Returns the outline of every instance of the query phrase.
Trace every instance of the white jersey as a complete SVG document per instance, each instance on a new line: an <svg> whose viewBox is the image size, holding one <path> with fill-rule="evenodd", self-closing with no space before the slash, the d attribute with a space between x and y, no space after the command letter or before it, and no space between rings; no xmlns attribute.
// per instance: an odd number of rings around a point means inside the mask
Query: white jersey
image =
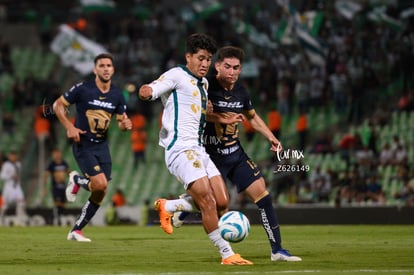
<svg viewBox="0 0 414 275"><path fill-rule="evenodd" d="M208 82L206 78L196 78L185 66L179 66L169 70L160 76L161 77L148 85L152 88L152 100L161 98L164 108L162 119L162 126L159 136L159 145L165 148L165 162L170 173L175 176L183 185L186 190L190 183L205 176L209 178L220 174L213 162L211 161L202 144L202 138L206 114Z"/></svg>
<svg viewBox="0 0 414 275"><path fill-rule="evenodd" d="M9 187L17 185L20 185L20 177L19 172L21 167L21 163L19 162L13 163L10 161L5 161L2 166L1 169L0 177L4 182L4 186L2 187Z"/></svg>
<svg viewBox="0 0 414 275"><path fill-rule="evenodd" d="M208 82L206 78L197 78L184 66L179 65L167 71L149 85L153 89L151 101L160 98L164 106L164 110L162 118L162 127L159 134L159 145L165 148L167 151L174 148L175 152L181 148L188 148L194 146L202 146L202 137L206 114Z"/></svg>

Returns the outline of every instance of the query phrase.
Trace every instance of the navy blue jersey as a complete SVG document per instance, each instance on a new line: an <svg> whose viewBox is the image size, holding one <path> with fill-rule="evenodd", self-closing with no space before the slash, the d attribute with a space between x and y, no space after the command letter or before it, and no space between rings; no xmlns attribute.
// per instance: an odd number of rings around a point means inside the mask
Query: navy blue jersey
<svg viewBox="0 0 414 275"><path fill-rule="evenodd" d="M245 114L249 119L254 110L248 92L241 84L237 82L231 91L226 91L219 83L215 77L211 77L207 80L209 81L208 98L212 103L214 112L223 114L224 116L228 116L241 113ZM217 123L207 122L204 131L204 144L206 147L207 151L215 151L218 149L216 148L223 149L229 148L239 143L239 132L237 124L232 125L228 125Z"/></svg>
<svg viewBox="0 0 414 275"><path fill-rule="evenodd" d="M66 176L68 172L69 168L69 166L67 162L63 160L59 163L55 161L51 161L46 168L46 172L47 170L51 175L51 187L54 188L61 188L65 189L66 187Z"/></svg>
<svg viewBox="0 0 414 275"><path fill-rule="evenodd" d="M247 155L240 144L237 124L233 125L229 125L218 123L207 122L204 133L204 145L212 160L215 164L223 177L229 179L233 184L237 186L237 191L242 192L251 184L262 176L260 169ZM215 77L209 79L208 99L212 102L214 112L219 113L226 116L243 113L247 118L251 118L255 113L247 90L241 84L236 83L231 91L227 91L220 85Z"/></svg>
<svg viewBox="0 0 414 275"><path fill-rule="evenodd" d="M76 104L76 116L75 127L88 132L80 137L92 142L98 143L106 140L108 130L110 125L111 119L114 114L122 115L126 110L126 106L125 99L120 89L111 84L110 90L106 93L102 93L96 85L95 80L86 82L82 82L75 85L67 92L63 96L66 101L65 104Z"/></svg>

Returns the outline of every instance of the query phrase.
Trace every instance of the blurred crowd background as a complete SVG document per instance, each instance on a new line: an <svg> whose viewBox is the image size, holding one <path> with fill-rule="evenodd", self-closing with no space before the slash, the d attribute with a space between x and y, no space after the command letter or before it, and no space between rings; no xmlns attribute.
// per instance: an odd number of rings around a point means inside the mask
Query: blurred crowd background
<svg viewBox="0 0 414 275"><path fill-rule="evenodd" d="M355 0L351 1L297 0L219 1L211 0L143 1L138 0L22 1L5 0L0 3L0 44L1 152L4 156L12 149L17 150L23 163L23 183L29 207L51 204L41 190L43 175L52 148L59 146L72 169L78 169L72 158L69 144L49 105L73 84L92 75L76 70L71 60L91 62L90 53L74 57L66 55L51 46L65 24L80 36L98 45L114 55L116 71L115 81L124 91L131 117L135 119L139 133L113 135L114 172L108 198L119 189L123 190L128 204L141 204L160 195L173 197L181 194L181 187L166 171L157 139L159 124L160 103L142 104L136 96L136 88L154 78L167 69L184 62L184 40L192 32L205 32L214 37L220 46L230 44L242 47L247 55L241 79L247 86L256 109L277 134L286 149L303 151L303 158L286 159L281 164L270 152L264 138L249 132L249 124L241 128L242 139L249 154L262 168L276 203L280 205L337 207L352 206L414 206L414 200L414 110L414 74L414 4L408 0ZM248 202L233 194L232 203L238 207L248 207ZM82 42L72 41L69 48L82 53ZM280 164L290 168L277 171Z"/></svg>

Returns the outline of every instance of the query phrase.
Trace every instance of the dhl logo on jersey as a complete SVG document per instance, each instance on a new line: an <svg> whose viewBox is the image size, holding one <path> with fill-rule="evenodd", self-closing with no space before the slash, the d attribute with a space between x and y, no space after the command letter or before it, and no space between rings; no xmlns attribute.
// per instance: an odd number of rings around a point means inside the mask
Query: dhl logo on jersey
<svg viewBox="0 0 414 275"><path fill-rule="evenodd" d="M97 106L110 109L115 109L115 106L110 102L103 102L99 100L95 99L92 101L87 102L91 105Z"/></svg>
<svg viewBox="0 0 414 275"><path fill-rule="evenodd" d="M220 107L237 108L242 108L245 106L240 102L236 101L234 102L218 101L217 106Z"/></svg>

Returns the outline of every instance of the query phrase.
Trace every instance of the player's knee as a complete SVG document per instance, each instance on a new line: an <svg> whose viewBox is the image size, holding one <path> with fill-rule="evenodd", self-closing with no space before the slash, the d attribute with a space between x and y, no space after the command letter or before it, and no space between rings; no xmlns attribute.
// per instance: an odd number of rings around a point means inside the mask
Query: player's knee
<svg viewBox="0 0 414 275"><path fill-rule="evenodd" d="M214 198L214 197L209 194L206 195L201 197L200 198L197 202L198 206L200 207L201 211L205 210L206 211L212 211L216 210L216 202Z"/></svg>
<svg viewBox="0 0 414 275"><path fill-rule="evenodd" d="M97 191L96 192L100 191L101 192L106 192L107 186L107 181L101 180L92 180L90 186L91 191L93 192Z"/></svg>
<svg viewBox="0 0 414 275"><path fill-rule="evenodd" d="M226 212L227 212L229 204L227 203L229 202L217 202L217 211L222 214Z"/></svg>

